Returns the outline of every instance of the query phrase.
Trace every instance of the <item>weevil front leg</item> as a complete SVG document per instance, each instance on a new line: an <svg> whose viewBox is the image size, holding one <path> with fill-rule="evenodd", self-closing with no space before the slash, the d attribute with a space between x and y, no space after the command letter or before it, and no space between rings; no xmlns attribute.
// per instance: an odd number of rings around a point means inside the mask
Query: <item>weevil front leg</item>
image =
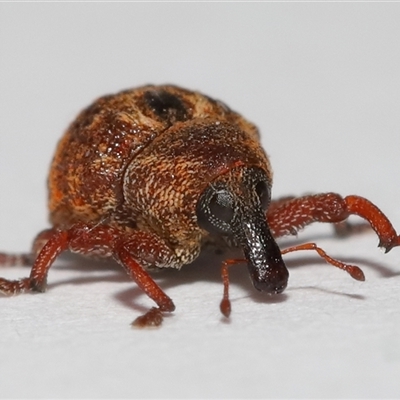
<svg viewBox="0 0 400 400"><path fill-rule="evenodd" d="M378 207L363 197L351 195L344 198L337 194L333 193L326 193L289 199L278 204L267 211L267 220L274 237L278 237L291 234L295 234L303 227L314 222L337 223L343 222L351 215L357 215L367 221L376 233L379 239L379 246L384 248L386 252L390 251L393 247L400 245L400 238L389 220ZM329 263L350 273L355 279L363 280L363 275L361 270L357 267L351 266L331 258L321 249L311 242L310 244L295 246L285 251L285 253L300 250L314 250Z"/></svg>
<svg viewBox="0 0 400 400"><path fill-rule="evenodd" d="M128 234L110 226L102 225L89 226L84 224L78 224L69 230L71 238L69 245L69 249L74 252L87 255L94 254L102 256L111 256L122 265L128 274L144 292L148 296L159 306L152 308L145 314L134 321L132 325L137 327L154 326L159 326L162 322L164 312L171 312L175 310L175 306L171 299L165 294L145 269L145 267L168 267L177 263L174 252L160 239L156 235L141 231L133 231Z"/></svg>
<svg viewBox="0 0 400 400"><path fill-rule="evenodd" d="M267 220L274 237L278 237L286 235L295 234L302 228L314 222L337 223L345 221L351 215L358 215L369 223L380 239L379 246L384 248L388 252L394 247L400 245L400 238L389 220L378 207L363 197L352 195L344 198L335 193L325 193L323 194L312 195L296 198L292 198L267 211Z"/></svg>
<svg viewBox="0 0 400 400"><path fill-rule="evenodd" d="M119 242L114 251L114 256L119 263L123 266L128 274L137 284L158 306L151 309L145 314L133 321L132 325L136 327L159 326L162 322L164 312L172 312L176 309L173 302L154 281L148 273L136 260L141 260L141 262L151 266L164 267L173 263L174 257L174 253L160 240L156 236L149 233L138 232L134 235L130 235L128 239Z"/></svg>
<svg viewBox="0 0 400 400"><path fill-rule="evenodd" d="M134 326L156 326L162 323L162 312L173 312L175 307L172 301L160 288L141 265L166 266L173 262L174 253L160 240L156 236L143 232L138 231L130 234L123 233L112 227L100 225L91 226L91 225L78 223L66 230L53 229L45 232L44 236L39 235L39 239L47 239L46 243L37 243L37 247L41 248L34 263L29 277L17 280L8 280L0 277L0 292L9 295L17 294L22 292L33 291L41 292L45 291L48 272L54 261L63 251L68 250L85 255L112 256L124 267L128 274L148 296L156 302L159 308L153 308L143 316L134 321Z"/></svg>

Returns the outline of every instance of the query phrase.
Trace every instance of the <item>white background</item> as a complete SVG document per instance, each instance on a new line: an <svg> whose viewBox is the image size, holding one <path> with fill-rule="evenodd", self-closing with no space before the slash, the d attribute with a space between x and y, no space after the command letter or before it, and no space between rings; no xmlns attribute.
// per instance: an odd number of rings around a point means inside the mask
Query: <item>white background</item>
<svg viewBox="0 0 400 400"><path fill-rule="evenodd" d="M43 4L0 4L0 241L3 251L27 251L35 234L47 226L45 180L56 141L77 113L100 95L148 83L174 83L220 99L258 125L275 171L274 196L324 191L361 194L378 204L400 230L400 5L392 3L263 3ZM178 310L158 329L141 331L130 328L129 323L152 304L116 266L70 258L56 262L49 275L49 289L47 294L0 298L0 397L331 397L400 397L400 248L384 256L377 248L377 239L372 232L345 240L335 239L329 226L314 226L303 231L298 241L317 241L329 254L363 267L367 280L363 283L354 281L345 273L327 265L312 254L297 253L286 257L291 275L288 290L277 298L262 297L250 285L245 266L232 268L232 322L223 323L218 307L222 291L219 275L220 258L198 263L179 272L164 273L155 278L174 300ZM28 275L28 268L2 268L1 275L14 278Z"/></svg>

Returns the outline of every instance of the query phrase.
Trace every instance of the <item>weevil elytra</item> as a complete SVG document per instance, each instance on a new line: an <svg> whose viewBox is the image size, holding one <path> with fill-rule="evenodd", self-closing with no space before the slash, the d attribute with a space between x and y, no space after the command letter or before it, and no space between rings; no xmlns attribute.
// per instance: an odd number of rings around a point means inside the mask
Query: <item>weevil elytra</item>
<svg viewBox="0 0 400 400"><path fill-rule="evenodd" d="M47 273L57 256L66 250L89 256L113 257L137 284L158 305L133 321L136 326L160 325L164 312L173 312L176 306L151 277L147 270L165 268L179 268L192 262L199 254L205 242L222 238L228 245L241 247L254 288L273 295L286 289L289 274L281 255L298 250L314 250L329 263L348 272L355 279L364 280L363 272L356 266L346 264L330 257L313 242L281 250L275 240L279 236L296 234L298 230L313 222L340 223L353 214L365 218L379 237L379 245L387 251L400 244L400 239L389 220L377 207L365 198L327 193L271 200L272 172L269 160L261 145L257 128L224 104L199 93L168 85L162 86L149 85L100 98L81 113L68 129L58 144L51 166L48 183L50 220L52 227L41 232L34 241L32 253L20 256L0 254L0 264L33 263L30 277L14 281L0 278L0 291L7 295L30 291L42 292L46 289ZM224 293L220 308L225 317L230 315L228 266L238 260L227 260L222 267Z"/></svg>

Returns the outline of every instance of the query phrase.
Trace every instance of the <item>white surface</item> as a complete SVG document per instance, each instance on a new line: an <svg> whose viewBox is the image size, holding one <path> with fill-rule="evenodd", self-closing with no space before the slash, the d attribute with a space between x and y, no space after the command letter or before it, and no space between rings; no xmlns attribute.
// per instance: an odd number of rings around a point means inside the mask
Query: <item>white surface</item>
<svg viewBox="0 0 400 400"><path fill-rule="evenodd" d="M168 82L195 89L224 101L258 125L275 170L274 196L332 190L343 194L358 193L376 202L400 230L399 140L400 126L400 5L391 3L191 4L1 4L0 9L0 178L1 248L10 251L27 251L35 234L46 226L45 179L55 144L76 113L98 96L150 82ZM334 239L328 226L307 228L298 240L316 240L329 254L362 266L368 279L362 284L307 253L288 256L291 276L286 294L270 300L254 292L242 266L232 268L232 322L224 324L217 309L222 292L218 259L159 276L159 283L175 301L178 310L157 330L132 330L128 323L152 304L117 267L88 263L76 258L57 262L49 276L48 293L0 299L0 397L326 397L383 398L400 396L400 248L384 256L376 247L378 241L372 233L346 240ZM9 277L27 276L29 269L3 268L1 275Z"/></svg>

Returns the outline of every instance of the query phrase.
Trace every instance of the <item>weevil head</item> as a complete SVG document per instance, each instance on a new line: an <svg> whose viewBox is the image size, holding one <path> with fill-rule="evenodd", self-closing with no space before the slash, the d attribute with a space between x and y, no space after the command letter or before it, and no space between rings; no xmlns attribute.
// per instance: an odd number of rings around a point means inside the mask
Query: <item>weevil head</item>
<svg viewBox="0 0 400 400"><path fill-rule="evenodd" d="M213 235L218 235L229 237L241 247L247 260L249 273L254 286L257 290L273 294L281 293L286 287L288 279L288 271L282 259L280 250L271 233L266 220L265 212L270 202L271 184L270 178L263 168L239 166L218 177L209 184L198 199L196 211L199 226Z"/></svg>

